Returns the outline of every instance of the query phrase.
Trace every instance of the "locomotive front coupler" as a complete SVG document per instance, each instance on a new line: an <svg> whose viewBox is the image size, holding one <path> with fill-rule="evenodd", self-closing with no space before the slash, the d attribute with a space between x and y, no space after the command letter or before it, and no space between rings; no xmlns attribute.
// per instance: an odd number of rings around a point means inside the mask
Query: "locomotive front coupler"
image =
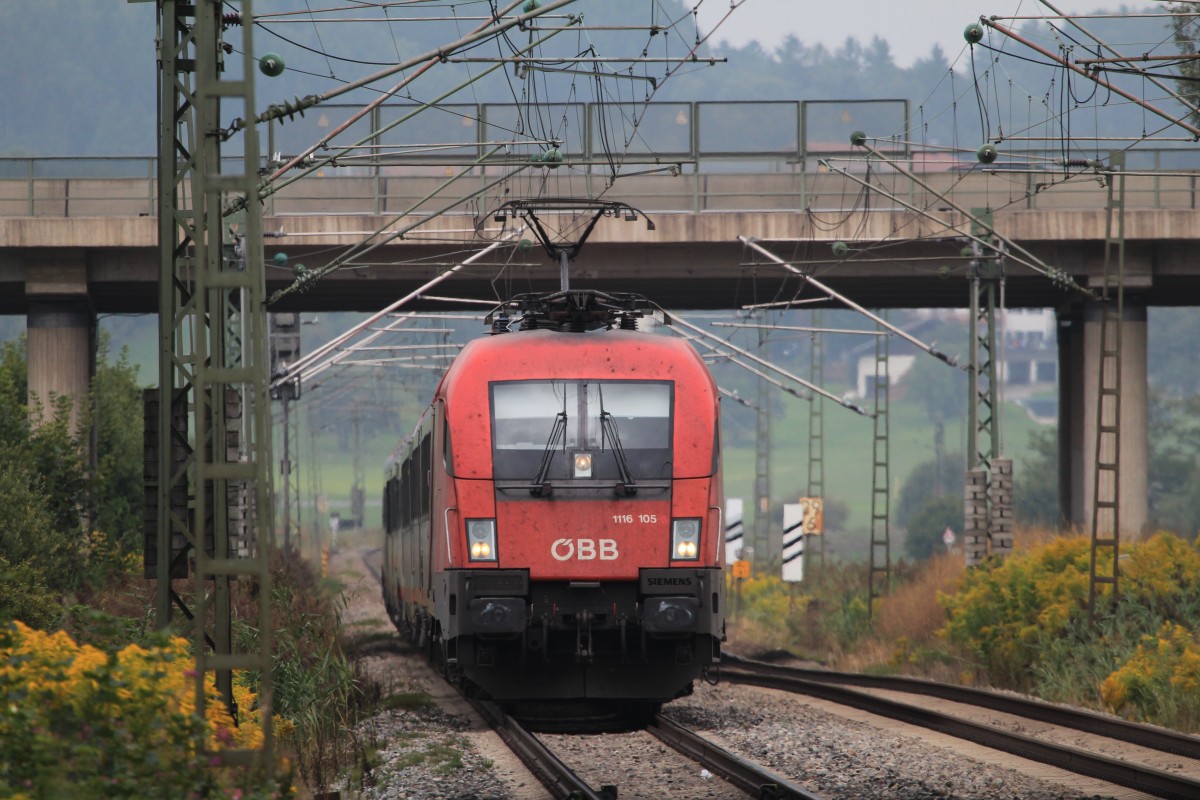
<svg viewBox="0 0 1200 800"><path fill-rule="evenodd" d="M576 660L581 663L591 663L594 658L594 652L592 648L592 636L591 625L593 617L591 610L583 609L576 614Z"/></svg>

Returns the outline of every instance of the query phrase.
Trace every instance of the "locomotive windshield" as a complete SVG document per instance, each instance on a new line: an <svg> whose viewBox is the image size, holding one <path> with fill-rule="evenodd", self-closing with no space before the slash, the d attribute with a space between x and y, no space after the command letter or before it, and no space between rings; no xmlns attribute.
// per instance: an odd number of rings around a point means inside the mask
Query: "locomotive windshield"
<svg viewBox="0 0 1200 800"><path fill-rule="evenodd" d="M625 482L671 477L672 386L670 382L606 381L523 381L492 384L493 463L495 479L535 482L571 479L611 480ZM591 456L586 461L577 463L576 456Z"/></svg>

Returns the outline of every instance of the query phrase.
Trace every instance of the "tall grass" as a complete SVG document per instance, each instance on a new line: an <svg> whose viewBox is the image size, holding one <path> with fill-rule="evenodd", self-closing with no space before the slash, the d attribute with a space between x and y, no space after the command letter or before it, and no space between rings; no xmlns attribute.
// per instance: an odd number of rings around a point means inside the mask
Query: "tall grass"
<svg viewBox="0 0 1200 800"><path fill-rule="evenodd" d="M316 791L328 789L340 775L354 770L367 759L371 745L352 735L357 722L379 702L380 689L346 654L341 637L341 595L337 584L321 577L295 550L280 550L271 559L271 596L273 636L272 672L274 713L279 721L279 744L293 752L299 772L305 783ZM239 592L237 617L251 620L252 607L257 601L250 586ZM244 646L254 646L258 631L244 623L238 628Z"/></svg>
<svg viewBox="0 0 1200 800"><path fill-rule="evenodd" d="M293 550L279 550L271 556L272 657L273 711L279 747L291 756L302 781L316 792L330 787L341 775L361 770L374 744L354 736L355 724L379 702L380 689L347 654L342 621L343 595L337 582L320 577L319 568ZM154 639L154 582L127 575L115 577L68 611L65 623L67 630L85 642L109 649L127 641L142 642ZM238 651L257 649L259 588L255 582L241 581L233 585L233 631ZM178 634L188 636L185 619L177 618L172 628ZM191 593L188 581L176 585L189 606ZM258 675L249 677L256 694L260 683ZM241 715L256 713L256 709L238 709Z"/></svg>

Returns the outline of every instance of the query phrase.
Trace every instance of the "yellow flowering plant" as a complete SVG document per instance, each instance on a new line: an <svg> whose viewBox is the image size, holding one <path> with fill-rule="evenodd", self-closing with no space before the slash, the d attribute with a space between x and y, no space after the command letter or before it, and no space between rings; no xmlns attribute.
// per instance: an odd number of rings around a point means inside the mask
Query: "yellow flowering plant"
<svg viewBox="0 0 1200 800"><path fill-rule="evenodd" d="M222 750L259 747L263 735L253 713L244 714L240 725L235 723L213 686L206 689L205 718L196 715L193 661L186 639L165 639L151 648L132 644L111 655L89 645L78 645L64 632L46 633L16 622L0 627L0 753L0 796L44 798L271 798L292 796L289 779L270 783L251 773L219 769ZM256 701L246 681L238 680L235 695L240 707L249 711Z"/></svg>
<svg viewBox="0 0 1200 800"><path fill-rule="evenodd" d="M1148 539L1122 551L1121 568L1121 595L1124 601L1135 603L1167 618L1177 619L1193 615L1199 610L1200 599L1195 590L1200 584L1200 551L1196 543L1189 543L1178 536L1164 532L1158 532Z"/></svg>
<svg viewBox="0 0 1200 800"><path fill-rule="evenodd" d="M1144 636L1133 654L1124 665L1110 674L1101 685L1101 697L1112 710L1138 719L1152 721L1181 729L1196 730L1200 725L1200 641L1197 633L1173 622L1165 622L1155 635Z"/></svg>
<svg viewBox="0 0 1200 800"><path fill-rule="evenodd" d="M947 611L948 620L941 633L950 641L965 646L979 658L993 680L1015 687L1028 686L1031 665L1035 662L1041 645L1047 637L1054 638L1085 610L1088 595L1090 542L1082 537L1056 539L1024 552L1015 553L998 566L977 568L968 571L959 590L953 594L938 594Z"/></svg>
<svg viewBox="0 0 1200 800"><path fill-rule="evenodd" d="M949 618L942 631L947 640L971 652L992 682L1012 688L1031 689L1048 698L1098 706L1102 704L1125 715L1180 727L1196 727L1200 720L1200 597L1194 589L1200 582L1200 548L1177 536L1162 531L1147 539L1121 548L1118 602L1112 603L1111 586L1101 586L1103 603L1095 620L1088 617L1090 540L1085 537L1059 538L1014 554L1001 564L989 564L968 571L958 592L940 597ZM1111 561L1101 561L1096 572L1111 575Z"/></svg>

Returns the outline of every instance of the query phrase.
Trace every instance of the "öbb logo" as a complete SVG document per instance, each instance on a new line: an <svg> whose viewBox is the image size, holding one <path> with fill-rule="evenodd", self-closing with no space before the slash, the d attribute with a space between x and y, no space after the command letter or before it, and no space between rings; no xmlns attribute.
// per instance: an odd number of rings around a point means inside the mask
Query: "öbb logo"
<svg viewBox="0 0 1200 800"><path fill-rule="evenodd" d="M551 554L557 561L565 561L574 558L578 560L595 560L597 556L601 560L616 560L619 554L616 540L608 539L593 540L589 539L574 539L562 538L554 541L551 547Z"/></svg>

